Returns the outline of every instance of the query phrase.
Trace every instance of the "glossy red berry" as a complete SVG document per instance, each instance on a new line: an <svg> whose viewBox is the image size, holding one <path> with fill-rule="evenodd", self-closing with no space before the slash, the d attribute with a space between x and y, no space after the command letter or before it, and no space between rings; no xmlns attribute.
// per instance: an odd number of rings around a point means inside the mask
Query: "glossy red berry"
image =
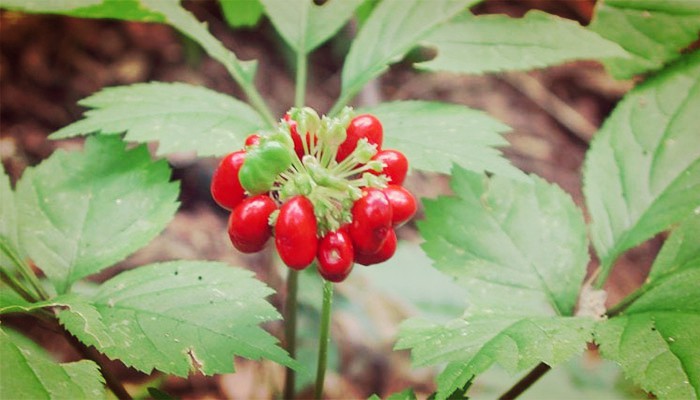
<svg viewBox="0 0 700 400"><path fill-rule="evenodd" d="M312 203L305 196L295 196L282 205L275 226L275 243L279 254L283 262L291 268L299 270L308 266L315 259L317 252L317 224Z"/></svg>
<svg viewBox="0 0 700 400"><path fill-rule="evenodd" d="M351 211L352 215L352 221L350 225L349 232L355 249L361 253L370 254L375 253L383 244L387 237L392 225L392 211L390 203L387 197L381 190L374 188L365 188L363 191L363 196L355 202Z"/></svg>
<svg viewBox="0 0 700 400"><path fill-rule="evenodd" d="M357 146L357 142L362 138L366 138L370 144L375 144L380 151L383 141L383 129L379 120L375 117L369 114L363 114L355 117L350 123L346 131L347 135L346 140L339 146L336 156L336 161L339 162L345 159L354 151Z"/></svg>
<svg viewBox="0 0 700 400"><path fill-rule="evenodd" d="M397 246L397 238L394 230L391 229L385 241L379 250L372 254L366 254L355 251L355 261L360 264L366 266L383 262L389 260L395 253Z"/></svg>
<svg viewBox="0 0 700 400"><path fill-rule="evenodd" d="M255 146L259 144L261 139L260 135L258 134L251 134L246 138L245 142L245 146L246 148Z"/></svg>
<svg viewBox="0 0 700 400"><path fill-rule="evenodd" d="M326 234L319 242L317 255L318 263L318 270L321 276L325 279L332 282L342 282L350 273L354 263L354 251L350 237L346 230L342 229Z"/></svg>
<svg viewBox="0 0 700 400"><path fill-rule="evenodd" d="M268 223L269 215L277 209L276 203L267 195L258 195L244 200L237 206L233 210L229 218L228 225L228 233L233 246L240 251L246 253L253 253L261 250L271 235L271 229Z"/></svg>
<svg viewBox="0 0 700 400"><path fill-rule="evenodd" d="M383 190L388 199L392 209L392 225L395 227L402 225L411 219L415 215L417 208L416 200L412 194L402 186L396 185L388 185L388 187Z"/></svg>
<svg viewBox="0 0 700 400"><path fill-rule="evenodd" d="M389 149L380 151L372 157L372 160L376 160L382 162L384 166L381 172L369 171L376 175L385 174L389 180L389 183L395 185L400 185L404 182L408 169L408 161L404 154L396 150Z"/></svg>
<svg viewBox="0 0 700 400"><path fill-rule="evenodd" d="M226 209L231 210L239 204L245 197L245 191L241 185L238 178L238 173L244 161L245 156L245 152L241 150L232 153L223 158L214 172L212 179L210 188L213 199L222 207Z"/></svg>

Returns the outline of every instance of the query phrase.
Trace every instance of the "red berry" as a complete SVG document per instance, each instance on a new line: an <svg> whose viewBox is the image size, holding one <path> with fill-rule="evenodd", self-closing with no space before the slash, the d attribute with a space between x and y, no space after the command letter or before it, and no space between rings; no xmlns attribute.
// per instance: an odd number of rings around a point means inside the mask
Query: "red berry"
<svg viewBox="0 0 700 400"><path fill-rule="evenodd" d="M283 262L292 269L300 270L305 268L313 261L316 256L317 250L317 224L312 203L305 196L295 196L282 205L275 227L275 243L279 254Z"/></svg>
<svg viewBox="0 0 700 400"><path fill-rule="evenodd" d="M228 233L233 246L240 251L246 253L253 253L261 250L271 235L271 229L268 223L269 215L277 209L276 203L267 195L258 195L244 200L233 210L230 216L228 224Z"/></svg>
<svg viewBox="0 0 700 400"><path fill-rule="evenodd" d="M354 264L353 247L350 237L346 230L340 229L340 230L328 233L319 241L317 254L318 264L318 270L322 277L327 280L333 282L342 282L350 273Z"/></svg>
<svg viewBox="0 0 700 400"><path fill-rule="evenodd" d="M391 258L395 253L397 246L397 238L394 230L392 228L389 232L388 236L384 243L378 251L372 254L367 254L355 252L355 261L360 264L366 266L383 262Z"/></svg>
<svg viewBox="0 0 700 400"><path fill-rule="evenodd" d="M258 145L260 142L261 138L259 134L251 134L246 138L245 142L245 146L246 148Z"/></svg>
<svg viewBox="0 0 700 400"><path fill-rule="evenodd" d="M230 210L240 203L245 197L245 192L240 183L238 177L238 173L244 161L245 155L245 151L241 150L232 153L223 158L212 176L211 187L211 193L213 198L221 207Z"/></svg>
<svg viewBox="0 0 700 400"><path fill-rule="evenodd" d="M395 185L401 185L406 177L408 169L408 161L404 154L396 150L387 149L380 151L372 157L372 160L376 160L382 162L384 165L382 172L369 171L376 175L385 174L389 179L389 183Z"/></svg>
<svg viewBox="0 0 700 400"><path fill-rule="evenodd" d="M361 253L370 254L375 253L383 244L386 239L392 225L392 212L391 205L387 197L381 190L374 188L367 188L363 190L363 196L354 203L352 210L352 222L350 226L349 232L355 249Z"/></svg>
<svg viewBox="0 0 700 400"><path fill-rule="evenodd" d="M340 162L346 158L354 151L357 146L357 142L362 138L366 138L370 144L375 144L380 151L383 141L383 129L379 120L375 117L369 114L363 114L353 118L346 131L347 135L346 139L339 147L336 156L336 161Z"/></svg>
<svg viewBox="0 0 700 400"><path fill-rule="evenodd" d="M392 209L392 225L395 227L402 225L411 219L415 215L417 208L416 201L414 197L408 190L401 186L397 185L390 185L383 190L388 199Z"/></svg>
<svg viewBox="0 0 700 400"><path fill-rule="evenodd" d="M293 120L289 114L285 114L284 119L290 126L290 135L293 141L294 145L295 152L300 159L305 155L301 136L298 132L297 127L297 122ZM310 149L311 143L308 132L306 134L307 147ZM314 143L315 145L317 141L315 137Z"/></svg>

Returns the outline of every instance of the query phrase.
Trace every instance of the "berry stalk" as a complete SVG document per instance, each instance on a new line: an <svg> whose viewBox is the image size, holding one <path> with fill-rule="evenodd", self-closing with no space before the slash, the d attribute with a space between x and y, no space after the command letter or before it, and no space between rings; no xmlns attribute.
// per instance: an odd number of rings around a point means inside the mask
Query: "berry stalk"
<svg viewBox="0 0 700 400"><path fill-rule="evenodd" d="M329 337L331 316L331 311L333 292L333 283L328 281L324 281L323 294L322 319L320 329L319 345L317 369L314 399L322 399L325 377L325 373L327 365L327 357Z"/></svg>

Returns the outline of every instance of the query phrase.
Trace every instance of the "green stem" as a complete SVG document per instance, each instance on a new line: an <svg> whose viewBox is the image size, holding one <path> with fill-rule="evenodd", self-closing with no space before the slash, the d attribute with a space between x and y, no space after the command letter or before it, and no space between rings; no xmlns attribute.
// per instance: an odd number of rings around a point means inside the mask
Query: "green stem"
<svg viewBox="0 0 700 400"><path fill-rule="evenodd" d="M266 102L263 99L260 94L257 90L253 85L249 84L244 80L239 80L234 77L234 78L241 86L247 97L252 106L256 109L263 118L269 127L273 127L276 125L276 121Z"/></svg>
<svg viewBox="0 0 700 400"><path fill-rule="evenodd" d="M538 380L548 372L551 368L550 366L544 363L540 363L524 377L520 380L499 398L499 400L511 400L515 399L519 396Z"/></svg>
<svg viewBox="0 0 700 400"><path fill-rule="evenodd" d="M317 370L315 390L315 399L321 399L323 391L327 361L327 357L329 337L331 316L331 309L333 293L333 286L332 282L324 281L322 315L320 330L319 345Z"/></svg>
<svg viewBox="0 0 700 400"><path fill-rule="evenodd" d="M173 6L170 2L165 2L157 0L143 0L143 5L152 10L158 12L164 16L170 25L203 47L210 56L223 64L231 76L241 87L251 104L263 118L270 128L275 126L275 120L269 108L254 85L248 71L246 71L242 61L238 60L234 53L229 50L217 39L207 29L192 13L177 5Z"/></svg>
<svg viewBox="0 0 700 400"><path fill-rule="evenodd" d="M32 292L29 288L25 287L23 283L18 280L14 275L9 273L4 270L6 269L0 269L0 279L8 285L12 289L24 299L31 303L39 301L37 294Z"/></svg>
<svg viewBox="0 0 700 400"><path fill-rule="evenodd" d="M287 294L285 302L285 337L286 349L292 359L296 358L296 336L297 314L297 297L298 279L299 271L290 268L287 281ZM295 371L287 366L286 370L283 394L283 399L293 399L295 390Z"/></svg>
<svg viewBox="0 0 700 400"><path fill-rule="evenodd" d="M29 283L40 300L45 300L50 297L32 270L20 257L15 250L6 243L5 240L0 240L0 250L7 255L17 268L20 273Z"/></svg>
<svg viewBox="0 0 700 400"><path fill-rule="evenodd" d="M291 358L296 358L296 336L297 314L298 271L290 269L287 280L287 296L285 302L285 336L286 348ZM295 106L299 108L304 107L306 89L307 71L307 58L305 53L301 52L297 52L296 76L295 99ZM295 390L295 372L287 366L283 391L283 399L293 399ZM304 167L299 161L294 153L292 159L298 162L297 168L302 171ZM302 140L302 141L306 148L306 140Z"/></svg>
<svg viewBox="0 0 700 400"><path fill-rule="evenodd" d="M295 107L300 108L304 107L305 103L305 99L307 79L307 55L303 52L297 52L296 69L296 76L295 99Z"/></svg>

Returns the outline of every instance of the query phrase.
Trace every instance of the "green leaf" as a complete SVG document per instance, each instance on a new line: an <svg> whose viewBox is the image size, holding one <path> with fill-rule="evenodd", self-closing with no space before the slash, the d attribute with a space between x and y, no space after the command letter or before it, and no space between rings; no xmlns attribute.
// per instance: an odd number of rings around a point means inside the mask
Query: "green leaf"
<svg viewBox="0 0 700 400"><path fill-rule="evenodd" d="M632 57L625 59L615 58L603 61L611 74L617 78L630 78L637 74L660 69L666 64L680 57L682 49L697 41L700 28L700 2L696 0L608 0L597 3L595 15L589 28L607 39L618 42Z"/></svg>
<svg viewBox="0 0 700 400"><path fill-rule="evenodd" d="M257 25L263 14L263 7L259 0L219 0L226 21L232 28L247 27L253 27Z"/></svg>
<svg viewBox="0 0 700 400"><path fill-rule="evenodd" d="M177 208L178 183L169 181L171 172L165 160L153 162L145 146L126 151L124 143L117 137L88 137L83 152L68 153L60 150L36 167L27 169L17 186L17 195L21 238L29 255L46 274L59 293L65 292L72 283L116 263L154 238L169 223Z"/></svg>
<svg viewBox="0 0 700 400"><path fill-rule="evenodd" d="M87 299L97 311L107 329L106 335L115 344L105 346L95 340L93 336L84 334L82 326L76 325L63 312L59 314L60 322L74 335L85 344L92 345L112 359L118 359L127 365L147 373L154 369L179 376L186 376L191 371L200 371L207 375L234 372L234 355L254 359L266 358L285 365L297 366L276 343L276 339L257 325L280 317L276 310L263 299L273 291L254 278L251 272L219 263L200 261L177 261L146 266L122 273L102 284L98 291Z"/></svg>
<svg viewBox="0 0 700 400"><path fill-rule="evenodd" d="M401 392L399 392L392 394L385 399L387 400L416 400L416 396L413 390L414 389L409 388L407 389L406 389Z"/></svg>
<svg viewBox="0 0 700 400"><path fill-rule="evenodd" d="M70 294L59 296L53 299L34 303L30 303L10 293L14 293L3 289L0 293L0 314L15 313L27 313L45 308L51 308L55 307L64 309L62 312L64 320L69 320L71 325L79 328L84 335L92 337L93 341L100 344L100 346L108 346L113 344L97 310L78 295Z"/></svg>
<svg viewBox="0 0 700 400"><path fill-rule="evenodd" d="M313 0L260 0L264 6L267 14L277 30L288 44L297 52L305 54L309 53L334 35L352 16L354 11L364 0L331 0L320 6L315 5Z"/></svg>
<svg viewBox="0 0 700 400"><path fill-rule="evenodd" d="M419 229L425 241L423 248L439 270L454 277L470 294L468 307L463 317L441 324L412 319L402 325L397 349L411 348L414 362L418 365L448 363L448 367L438 378L438 399L443 399L496 362L511 372L531 368L540 362L555 365L582 351L590 338L594 319L580 317L571 317L588 260L586 233L582 214L568 195L556 186L534 177L524 182L482 175L455 168L452 179L452 188L455 196L424 201L426 219L419 222Z"/></svg>
<svg viewBox="0 0 700 400"><path fill-rule="evenodd" d="M700 213L693 213L691 216L683 220L680 226L676 228L665 242L660 252L656 258L645 284L651 284L665 276L694 266L700 264L700 235Z"/></svg>
<svg viewBox="0 0 700 400"><path fill-rule="evenodd" d="M207 53L214 59L222 63L229 72L238 82L242 86L252 85L256 70L257 63L254 61L241 61L216 38L209 32L206 25L198 20L189 12L180 6L179 0L140 0L141 4L147 8L164 16L166 22L177 30L202 46Z"/></svg>
<svg viewBox="0 0 700 400"><path fill-rule="evenodd" d="M36 342L22 333L6 326L2 328L2 331L14 345L26 351L27 350L32 353L33 356L47 360L53 360L52 355L44 348Z"/></svg>
<svg viewBox="0 0 700 400"><path fill-rule="evenodd" d="M109 18L148 22L162 22L164 18L160 14L152 12L142 7L138 0L72 0L68 1L64 0L0 0L0 7L30 13L49 13L84 18Z"/></svg>
<svg viewBox="0 0 700 400"><path fill-rule="evenodd" d="M358 275L366 280L367 290L379 293L404 302L409 308L418 310L420 316L434 320L442 320L446 321L462 314L466 304L467 291L462 287L454 283L452 279L436 270L430 266L431 262L418 245L407 241L400 241L395 255L379 268L355 268L352 275Z"/></svg>
<svg viewBox="0 0 700 400"><path fill-rule="evenodd" d="M444 22L478 0L434 0L430 1L412 0L384 0L378 4L363 26L353 43L344 64L342 74L342 86L341 97L349 100L355 94L370 80L385 71L391 63L398 61L434 28Z"/></svg>
<svg viewBox="0 0 700 400"><path fill-rule="evenodd" d="M10 309L16 307L20 308L26 307L30 307L31 303L26 300L8 286L4 281L0 281L0 314L4 313L6 309Z"/></svg>
<svg viewBox="0 0 700 400"><path fill-rule="evenodd" d="M419 101L400 101L383 104L358 111L371 113L381 120L384 130L385 147L398 149L404 153L410 161L410 166L415 169L435 172L448 173L454 162L466 169L477 172L488 171L495 174L522 179L523 174L509 163L496 148L508 144L501 134L509 130L507 126L482 112L459 105L435 102Z"/></svg>
<svg viewBox="0 0 700 400"><path fill-rule="evenodd" d="M48 359L42 354L29 347L22 347L19 343L15 343L4 331L0 330L0 353L3 359L0 365L0 376L2 376L2 385L0 385L0 398L7 399L78 399L82 398L97 399L105 399L103 379L96 364L86 360L72 363L58 364Z"/></svg>
<svg viewBox="0 0 700 400"><path fill-rule="evenodd" d="M700 308L700 262L694 261L691 266L668 275L661 281L655 283L620 315L598 324L595 331L595 339L598 344L602 356L620 363L627 376L643 388L661 399L700 399Z"/></svg>
<svg viewBox="0 0 700 400"><path fill-rule="evenodd" d="M0 204L3 204L0 208L0 235L3 241L17 252L21 252L22 248L19 244L19 234L17 218L17 213L15 201L15 195L11 187L10 180L4 169L4 165L0 165ZM0 251L0 267L10 272L15 270L14 263L11 258L2 251Z"/></svg>
<svg viewBox="0 0 700 400"><path fill-rule="evenodd" d="M99 132L106 134L116 134L127 132L124 139L141 143L159 141L158 154L194 151L200 156L221 156L241 147L247 135L265 125L256 112L246 104L232 97L201 87L178 83L160 83L156 82L104 89L82 100L80 104L94 109L86 112L85 118L59 130L51 135L52 140Z"/></svg>
<svg viewBox="0 0 700 400"><path fill-rule="evenodd" d="M472 290L471 305L489 308L506 309L519 312L540 310L550 315L571 315L586 271L588 255L585 225L582 214L568 195L555 185L551 185L536 176L522 182L496 177L489 178L457 167L453 170L452 187L455 197L441 197L436 200L424 200L426 219L418 222L420 233L426 241L422 246L437 269L455 278L460 285ZM493 296L483 296L490 291Z"/></svg>
<svg viewBox="0 0 700 400"><path fill-rule="evenodd" d="M429 34L421 43L435 47L439 53L435 59L418 64L416 67L436 71L447 71L474 74L507 70L529 70L581 59L597 59L609 57L625 57L626 53L619 45L603 38L572 21L539 11L531 11L521 18L513 18L502 15L491 15L463 17L442 25Z"/></svg>
<svg viewBox="0 0 700 400"><path fill-rule="evenodd" d="M584 165L584 193L592 221L591 237L601 262L601 273L597 284L602 284L619 255L679 221L694 210L700 211L700 138L697 129L698 123L697 112L700 108L700 52L696 52L676 65L632 90L617 106L593 140Z"/></svg>

